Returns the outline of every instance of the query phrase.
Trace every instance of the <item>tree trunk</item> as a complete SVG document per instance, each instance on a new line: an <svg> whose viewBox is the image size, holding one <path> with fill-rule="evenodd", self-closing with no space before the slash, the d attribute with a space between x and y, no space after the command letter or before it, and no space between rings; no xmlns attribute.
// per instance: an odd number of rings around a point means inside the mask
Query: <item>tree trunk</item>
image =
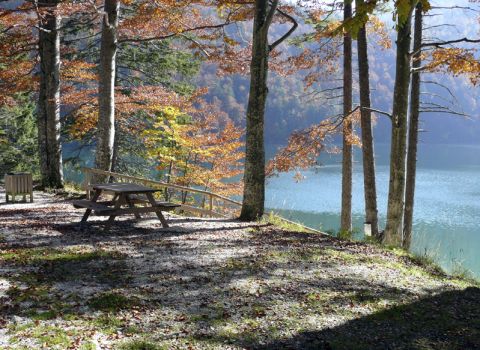
<svg viewBox="0 0 480 350"><path fill-rule="evenodd" d="M349 233L352 229L352 218L351 214L352 206L352 146L347 137L353 133L351 118L344 119L343 126L343 132L342 187L341 225L341 231ZM345 30L344 37L343 87L343 113L344 117L350 114L352 106L352 39L349 33ZM351 0L344 0L344 21L352 17L352 7Z"/></svg>
<svg viewBox="0 0 480 350"><path fill-rule="evenodd" d="M358 32L357 42L359 74L359 87L361 114L362 162L363 160L364 185L365 209L366 212L365 219L367 223L371 224L371 232L374 238L379 239L378 222L377 197L376 188L375 160L371 114L370 107L371 109L369 75L368 50L366 29L363 25ZM363 6L364 0L356 0L356 4L357 8Z"/></svg>
<svg viewBox="0 0 480 350"><path fill-rule="evenodd" d="M56 188L63 188L63 175L62 152L60 137L60 131L61 127L60 120L60 39L59 30L61 19L53 11L57 8L58 0L46 0L42 3L42 7L46 7L50 9L40 23L39 38L40 74L40 81L38 107L38 139L40 160L41 180L43 187Z"/></svg>
<svg viewBox="0 0 480 350"><path fill-rule="evenodd" d="M104 7L105 12L102 25L99 72L99 93L98 97L99 113L97 128L97 137L96 156L95 163L97 168L108 171L112 169L113 154L114 150L115 126L115 100L114 96L115 84L115 73L117 45L117 34L118 20L120 4L119 0L105 0Z"/></svg>
<svg viewBox="0 0 480 350"><path fill-rule="evenodd" d="M421 76L419 71L415 71L415 69L421 67L421 50L423 30L423 23L422 5L419 1L415 11L413 57L412 67L413 67L410 108L410 118L408 134L407 167L405 199L403 238L403 248L409 250L411 243L413 221L413 214L415 190L417 153L418 141L418 131L420 112L420 100Z"/></svg>
<svg viewBox="0 0 480 350"><path fill-rule="evenodd" d="M264 138L264 117L266 101L268 91L267 84L269 47L268 42L268 32L270 24L268 20L269 9L268 0L256 0L255 7L255 15L253 27L253 37L252 56L250 68L250 88L246 120L246 148L243 201L241 212L240 219L248 221L255 220L261 217L264 212L265 190L265 161Z"/></svg>
<svg viewBox="0 0 480 350"><path fill-rule="evenodd" d="M392 129L390 163L390 173L387 216L387 220L384 239L385 244L396 246L400 246L402 242L402 224L404 204L405 185L406 146L408 105L411 62L409 51L411 42L411 21L413 5L406 19L398 23L396 71L393 100L392 117Z"/></svg>

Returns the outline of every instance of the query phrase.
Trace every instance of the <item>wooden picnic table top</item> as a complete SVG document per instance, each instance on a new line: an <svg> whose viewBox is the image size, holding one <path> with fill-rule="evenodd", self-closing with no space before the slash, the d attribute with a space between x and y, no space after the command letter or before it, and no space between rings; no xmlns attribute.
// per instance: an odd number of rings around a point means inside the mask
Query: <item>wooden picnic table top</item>
<svg viewBox="0 0 480 350"><path fill-rule="evenodd" d="M125 194L134 193L151 193L160 191L161 190L141 185L130 183L112 183L110 184L95 184L92 186L94 190L108 191L116 193L127 193Z"/></svg>

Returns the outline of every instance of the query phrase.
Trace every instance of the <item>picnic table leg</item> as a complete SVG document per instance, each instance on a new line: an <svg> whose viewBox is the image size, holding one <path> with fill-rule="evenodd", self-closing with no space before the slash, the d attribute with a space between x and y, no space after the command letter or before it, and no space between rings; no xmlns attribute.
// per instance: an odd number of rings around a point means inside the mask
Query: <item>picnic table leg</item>
<svg viewBox="0 0 480 350"><path fill-rule="evenodd" d="M115 201L114 209L120 209L121 205L123 205L125 201L125 194L121 193L123 194L120 194L116 202ZM114 222L116 215L111 215L108 220L107 220L105 225L104 230L107 231L110 229L112 223Z"/></svg>
<svg viewBox="0 0 480 350"><path fill-rule="evenodd" d="M131 200L130 196L127 194L125 197L125 199L127 203L130 208L134 208L135 207L132 201ZM141 219L141 217L139 213L134 213L135 218L137 219Z"/></svg>
<svg viewBox="0 0 480 350"><path fill-rule="evenodd" d="M81 224L85 223L90 215L92 211L92 209L87 209L84 214L81 221ZM98 199L102 191L97 189L95 192L95 193L91 200L92 202L96 202Z"/></svg>
<svg viewBox="0 0 480 350"><path fill-rule="evenodd" d="M162 211L156 211L155 213L161 222L163 227L166 228L170 227L169 226L165 218L161 212ZM146 195L152 207L156 207L156 203L152 193L146 193Z"/></svg>

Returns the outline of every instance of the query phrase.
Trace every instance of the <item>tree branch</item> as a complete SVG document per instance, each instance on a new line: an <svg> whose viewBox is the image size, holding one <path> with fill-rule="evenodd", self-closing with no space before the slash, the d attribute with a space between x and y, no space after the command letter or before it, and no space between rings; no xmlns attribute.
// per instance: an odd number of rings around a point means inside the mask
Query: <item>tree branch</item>
<svg viewBox="0 0 480 350"><path fill-rule="evenodd" d="M269 51L271 52L272 51L280 44L285 40L297 29L298 25L297 21L291 16L283 11L277 8L277 12L278 12L283 16L289 20L293 24L289 31L269 46Z"/></svg>
<svg viewBox="0 0 480 350"><path fill-rule="evenodd" d="M426 43L422 44L422 47L438 47L438 48L443 46L458 43L480 43L480 39L470 39L465 37L463 38L457 39L440 42L434 42Z"/></svg>

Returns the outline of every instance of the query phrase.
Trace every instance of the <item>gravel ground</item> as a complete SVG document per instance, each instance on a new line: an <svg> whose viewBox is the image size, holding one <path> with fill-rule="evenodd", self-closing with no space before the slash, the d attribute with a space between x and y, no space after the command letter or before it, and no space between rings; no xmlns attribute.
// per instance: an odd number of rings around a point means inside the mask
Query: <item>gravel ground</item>
<svg viewBox="0 0 480 350"><path fill-rule="evenodd" d="M167 214L171 228L162 228L156 217L148 217L138 221L128 217L117 220L108 234L101 230L101 218L92 217L84 230L77 227L83 211L73 209L70 200L49 194L35 192L35 203L4 204L4 192L0 192L0 349L358 349L480 349L480 291L474 282L446 276L432 266L423 266L419 261L399 252L385 250L372 245L339 240L324 235L295 232L256 222L247 223L230 220L189 218Z"/></svg>

